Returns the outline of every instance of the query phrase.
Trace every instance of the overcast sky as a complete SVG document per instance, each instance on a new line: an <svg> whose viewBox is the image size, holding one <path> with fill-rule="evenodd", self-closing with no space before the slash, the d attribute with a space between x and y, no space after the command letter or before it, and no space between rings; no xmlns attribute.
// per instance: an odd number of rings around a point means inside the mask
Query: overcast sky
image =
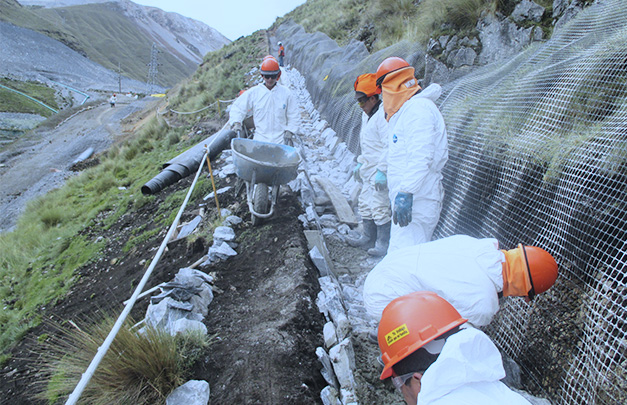
<svg viewBox="0 0 627 405"><path fill-rule="evenodd" d="M248 35L259 29L265 29L272 25L277 17L284 15L305 2L304 0L174 0L131 0L138 4L156 7L169 12L174 12L201 21L215 29L231 40Z"/></svg>

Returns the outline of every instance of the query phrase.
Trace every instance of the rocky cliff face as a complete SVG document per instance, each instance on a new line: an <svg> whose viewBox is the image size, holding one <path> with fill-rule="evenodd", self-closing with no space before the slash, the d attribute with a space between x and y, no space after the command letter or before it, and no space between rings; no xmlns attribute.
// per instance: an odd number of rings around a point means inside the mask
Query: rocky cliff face
<svg viewBox="0 0 627 405"><path fill-rule="evenodd" d="M120 5L128 17L133 20L162 46L187 58L199 64L206 53L219 49L231 41L216 30L199 21L170 12L166 12L157 8L138 5L128 0L119 0Z"/></svg>
<svg viewBox="0 0 627 405"><path fill-rule="evenodd" d="M182 62L190 61L198 65L206 53L217 50L231 41L213 28L199 21L170 12L166 12L158 8L142 6L127 0L55 0L51 1L45 0L19 0L22 5L33 5L51 8L74 6L96 3L116 2L125 16L131 20L143 31L157 43L179 58Z"/></svg>
<svg viewBox="0 0 627 405"><path fill-rule="evenodd" d="M516 0L513 10L509 16L498 13L485 13L476 24L475 35L462 36L456 35L446 35L430 39L427 48L425 78L426 83L432 82L445 83L464 75L473 68L504 60L517 54L523 49L534 42L547 40L547 32L552 31L548 27L558 29L569 21L580 11L594 2L587 0L554 0L552 8L547 8L531 0Z"/></svg>

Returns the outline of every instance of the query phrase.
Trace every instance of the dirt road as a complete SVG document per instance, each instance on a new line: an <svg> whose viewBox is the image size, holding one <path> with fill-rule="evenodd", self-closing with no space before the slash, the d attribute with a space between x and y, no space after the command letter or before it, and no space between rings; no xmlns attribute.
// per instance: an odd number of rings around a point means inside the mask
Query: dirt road
<svg viewBox="0 0 627 405"><path fill-rule="evenodd" d="M107 103L82 111L55 128L46 130L37 129L0 150L0 232L12 230L27 202L61 185L73 173L69 170L76 158L89 148L93 148L95 154L103 151L128 129L120 122L132 114L143 109L151 103L156 103L155 99L147 98L136 100L130 98L112 108Z"/></svg>

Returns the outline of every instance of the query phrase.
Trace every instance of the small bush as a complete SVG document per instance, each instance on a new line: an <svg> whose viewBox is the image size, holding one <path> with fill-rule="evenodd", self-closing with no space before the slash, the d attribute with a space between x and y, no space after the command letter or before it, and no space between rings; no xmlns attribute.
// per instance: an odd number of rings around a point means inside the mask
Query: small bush
<svg viewBox="0 0 627 405"><path fill-rule="evenodd" d="M95 186L94 190L98 193L102 193L101 194L106 192L110 189L116 186L116 179L114 175L110 172L105 172L107 173L102 173L102 175L98 177Z"/></svg>
<svg viewBox="0 0 627 405"><path fill-rule="evenodd" d="M133 330L131 326L134 322L129 319L118 333L81 397L81 403L98 404L150 404L163 403L172 390L185 382L193 365L209 347L209 339L203 334L195 333L173 336L162 330L147 326L140 331ZM102 321L79 327L63 327L55 325L59 333L49 339L44 345L46 354L43 370L47 376L36 394L36 398L54 402L70 394L111 330L115 322L114 317L107 317Z"/></svg>
<svg viewBox="0 0 627 405"><path fill-rule="evenodd" d="M65 216L65 212L63 208L59 207L48 207L40 212L40 218L42 223L48 228L54 227L63 222Z"/></svg>
<svg viewBox="0 0 627 405"><path fill-rule="evenodd" d="M170 132L168 135L167 140L167 144L168 146L172 146L178 144L180 141L180 137L178 133L174 132Z"/></svg>
<svg viewBox="0 0 627 405"><path fill-rule="evenodd" d="M120 154L123 159L127 161L133 160L137 155L139 149L135 146L126 146L121 149L121 150Z"/></svg>

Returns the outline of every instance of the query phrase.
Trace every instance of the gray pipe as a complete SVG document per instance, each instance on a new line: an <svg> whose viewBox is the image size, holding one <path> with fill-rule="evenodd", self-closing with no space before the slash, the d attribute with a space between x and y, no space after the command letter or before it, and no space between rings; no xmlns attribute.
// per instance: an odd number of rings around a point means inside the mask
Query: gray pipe
<svg viewBox="0 0 627 405"><path fill-rule="evenodd" d="M220 154L225 149L230 148L230 141L237 136L235 131L223 129L208 138L164 164L162 172L142 186L141 190L142 194L147 195L155 194L163 189L185 177L196 172L203 161L205 145L209 146L209 159L212 160Z"/></svg>
<svg viewBox="0 0 627 405"><path fill-rule="evenodd" d="M55 81L50 79L47 79L50 81L61 86L85 96L85 98L81 103L82 106L90 97L91 96L81 91L66 85Z"/></svg>

